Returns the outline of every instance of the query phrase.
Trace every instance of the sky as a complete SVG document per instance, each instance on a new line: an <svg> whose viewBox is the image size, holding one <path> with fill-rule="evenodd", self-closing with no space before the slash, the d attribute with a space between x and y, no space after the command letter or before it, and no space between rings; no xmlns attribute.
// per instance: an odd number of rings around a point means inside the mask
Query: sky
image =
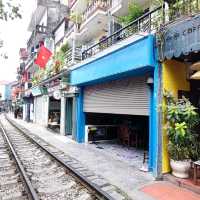
<svg viewBox="0 0 200 200"><path fill-rule="evenodd" d="M16 72L17 68L19 65L19 49L25 47L26 47L26 43L31 34L31 33L27 31L28 26L35 4L35 0L13 0L14 4L20 2L21 6L20 10L21 8L22 19L9 20L8 22L4 22L0 21L0 39L3 39L4 44L4 48L0 48L0 53L5 52L7 53L8 57L8 59L4 59L0 56L0 81L4 80L9 81L15 81L16 79ZM6 1L10 1L8 0L3 0Z"/></svg>

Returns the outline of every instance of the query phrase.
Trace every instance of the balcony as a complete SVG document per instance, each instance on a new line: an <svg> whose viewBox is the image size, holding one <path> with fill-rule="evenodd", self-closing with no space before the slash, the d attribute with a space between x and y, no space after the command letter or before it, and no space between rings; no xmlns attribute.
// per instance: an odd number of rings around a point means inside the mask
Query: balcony
<svg viewBox="0 0 200 200"><path fill-rule="evenodd" d="M82 15L82 21L84 22L90 17L97 11L100 10L106 12L108 9L110 5L109 0L94 0L94 2L93 0L91 4L89 4L89 5Z"/></svg>
<svg viewBox="0 0 200 200"><path fill-rule="evenodd" d="M109 47L134 35L144 36L154 32L159 29L160 25L163 24L163 18L161 17L164 11L164 5L160 6L153 10L145 14L134 21L128 25L122 28L110 36L104 39L83 52L82 54L82 58L83 60L92 56L108 48Z"/></svg>
<svg viewBox="0 0 200 200"><path fill-rule="evenodd" d="M46 26L36 25L36 26L29 39L27 42L27 46L28 48L34 44L38 43L40 41L44 40L45 37L48 33L48 28Z"/></svg>
<svg viewBox="0 0 200 200"><path fill-rule="evenodd" d="M107 25L108 19L107 12L109 8L109 0L95 0L91 2L93 3L88 4L88 6L84 11L81 16L81 24L80 24L76 34L75 35L71 34L71 37L74 36L76 37L76 42L80 45L97 37L106 33L107 31Z"/></svg>
<svg viewBox="0 0 200 200"><path fill-rule="evenodd" d="M71 47L72 45L75 33L75 25L76 24L72 23L70 24L69 25L67 31L65 34L63 43L67 42Z"/></svg>
<svg viewBox="0 0 200 200"><path fill-rule="evenodd" d="M76 48L74 49L70 49L66 52L65 57L65 67L68 67L73 65L81 61L82 56L81 51L81 49L80 48Z"/></svg>
<svg viewBox="0 0 200 200"><path fill-rule="evenodd" d="M127 14L128 6L128 1L118 0L113 0L111 1L111 5L110 9L111 15L119 16L123 16L123 15Z"/></svg>
<svg viewBox="0 0 200 200"><path fill-rule="evenodd" d="M82 13L87 7L87 1L85 0L69 0L69 6L72 12L78 13Z"/></svg>

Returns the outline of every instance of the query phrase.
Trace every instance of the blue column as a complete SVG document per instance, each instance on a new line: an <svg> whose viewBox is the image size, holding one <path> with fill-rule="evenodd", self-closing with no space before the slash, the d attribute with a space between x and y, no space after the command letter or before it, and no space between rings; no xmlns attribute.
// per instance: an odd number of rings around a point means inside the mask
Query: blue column
<svg viewBox="0 0 200 200"><path fill-rule="evenodd" d="M151 88L150 103L150 127L150 136L149 141L150 139L149 148L149 168L152 172L153 170L153 175L156 177L158 177L159 173L159 152L157 151L161 151L159 143L161 143L159 135L159 94L160 86L159 69L159 65L160 64L156 63L154 71L154 85L152 89Z"/></svg>
<svg viewBox="0 0 200 200"><path fill-rule="evenodd" d="M159 95L161 91L160 82L161 84L160 77L161 79L160 72L160 65L158 62L158 54L157 49L156 47L152 45L153 56L152 57L154 64L154 69L153 74L154 82L153 86L150 90L150 113L149 124L150 122L149 129L149 169L154 172L153 173L154 177L159 177L160 169L160 160L159 158L161 154L162 149L160 147L162 142L160 138L161 138L159 134L160 127L159 126ZM155 42L155 38L153 38L154 40L154 44Z"/></svg>
<svg viewBox="0 0 200 200"><path fill-rule="evenodd" d="M153 93L154 89L153 88L149 88L150 98L149 96L150 100L150 108L149 113L150 111L149 116L149 164L148 162L149 167L149 171L153 171L153 144L154 146L153 141L153 126L152 128L153 122Z"/></svg>
<svg viewBox="0 0 200 200"><path fill-rule="evenodd" d="M83 143L85 139L85 113L83 111L83 102L84 88L82 87L80 87L80 91L78 97L77 95L76 115L76 141L79 143Z"/></svg>

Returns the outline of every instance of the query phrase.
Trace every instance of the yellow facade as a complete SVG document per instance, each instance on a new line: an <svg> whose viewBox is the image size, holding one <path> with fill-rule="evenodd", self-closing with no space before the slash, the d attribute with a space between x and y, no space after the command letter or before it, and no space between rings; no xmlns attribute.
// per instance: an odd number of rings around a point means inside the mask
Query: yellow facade
<svg viewBox="0 0 200 200"><path fill-rule="evenodd" d="M163 63L163 90L167 90L172 92L173 96L177 98L178 96L178 90L190 91L190 84L186 77L187 68L185 64L174 60L168 60ZM163 128L163 139L162 144L163 142L162 161L162 169L163 173L166 173L170 171L169 158L167 148L168 141L166 132ZM164 128L164 123L163 126Z"/></svg>

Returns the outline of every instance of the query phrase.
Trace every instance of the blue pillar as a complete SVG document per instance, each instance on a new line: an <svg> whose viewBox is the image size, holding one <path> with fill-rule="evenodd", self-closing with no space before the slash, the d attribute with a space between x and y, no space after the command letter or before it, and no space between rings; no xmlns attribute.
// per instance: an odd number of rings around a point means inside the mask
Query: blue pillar
<svg viewBox="0 0 200 200"><path fill-rule="evenodd" d="M160 85L161 81L160 80L160 65L158 62L158 54L157 49L156 47L152 45L153 56L152 58L154 61L154 70L152 75L154 79L154 83L152 88L150 90L150 105L149 132L149 169L154 172L153 173L154 177L159 177L160 169L160 160L159 158L161 154L162 149L160 148L160 144L162 143L159 131L160 130L159 123L159 102L160 104L159 97L161 88ZM155 42L155 37L154 39L154 44Z"/></svg>
<svg viewBox="0 0 200 200"><path fill-rule="evenodd" d="M76 141L79 143L83 143L85 139L85 113L83 111L83 102L84 88L82 87L80 87L80 91L77 97L76 106Z"/></svg>
<svg viewBox="0 0 200 200"><path fill-rule="evenodd" d="M150 125L150 131L149 129L150 134L149 143L149 169L154 172L153 173L154 177L158 177L159 175L159 151L161 151L159 143L161 143L159 135L159 94L160 86L159 69L159 65L160 64L156 63L153 76L154 78L154 84L152 90L151 88L150 103L150 117L149 121Z"/></svg>
<svg viewBox="0 0 200 200"><path fill-rule="evenodd" d="M152 128L153 122L153 93L154 89L153 88L149 88L150 98L149 96L150 100L150 108L149 113L150 111L149 116L149 164L148 162L149 171L153 171L153 133L154 135L153 130L153 126Z"/></svg>

